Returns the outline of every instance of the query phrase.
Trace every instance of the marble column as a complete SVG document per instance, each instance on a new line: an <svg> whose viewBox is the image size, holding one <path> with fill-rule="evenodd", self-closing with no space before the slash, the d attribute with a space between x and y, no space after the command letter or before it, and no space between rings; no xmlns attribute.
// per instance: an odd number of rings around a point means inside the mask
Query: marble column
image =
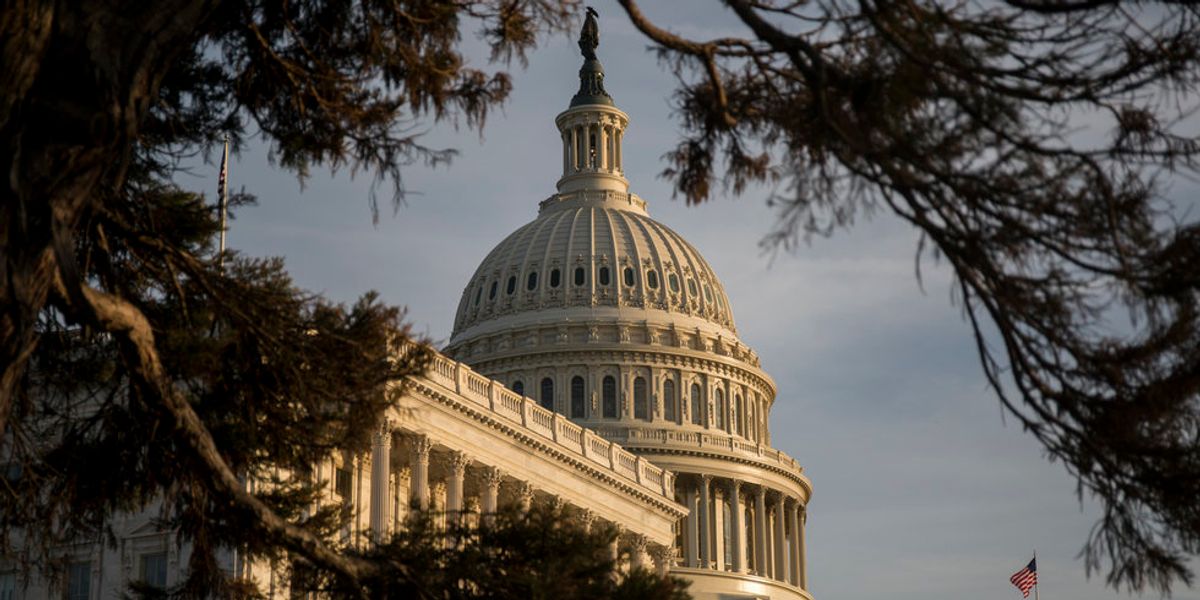
<svg viewBox="0 0 1200 600"><path fill-rule="evenodd" d="M761 576L767 576L768 572L767 567L769 561L767 560L766 539L767 526L766 521L766 487L760 484L755 497L755 525L754 529L755 543L755 573Z"/></svg>
<svg viewBox="0 0 1200 600"><path fill-rule="evenodd" d="M429 458L432 444L428 437L423 435L413 438L412 449L412 502L418 509L425 509L429 507L430 496L429 479Z"/></svg>
<svg viewBox="0 0 1200 600"><path fill-rule="evenodd" d="M447 495L446 508L448 519L456 523L461 522L461 516L464 506L464 485L466 468L470 461L466 454L460 451L455 451L450 453L446 461L449 474L447 482Z"/></svg>
<svg viewBox="0 0 1200 600"><path fill-rule="evenodd" d="M698 509L699 515L698 527L700 532L698 538L700 567L707 569L712 568L712 542L710 489L711 475L704 474L700 476L699 503Z"/></svg>
<svg viewBox="0 0 1200 600"><path fill-rule="evenodd" d="M654 562L656 572L659 577L666 577L669 571L671 558L673 550L670 546L665 546L657 545L651 548L651 556Z"/></svg>
<svg viewBox="0 0 1200 600"><path fill-rule="evenodd" d="M531 509L534 492L533 486L529 483L525 481L515 481L513 489L517 507L522 513L526 513Z"/></svg>
<svg viewBox="0 0 1200 600"><path fill-rule="evenodd" d="M482 469L481 474L482 491L481 496L481 510L483 514L485 523L492 523L498 508L499 489L503 478L503 474L498 468L489 466Z"/></svg>
<svg viewBox="0 0 1200 600"><path fill-rule="evenodd" d="M727 542L725 538L724 493L721 486L713 486L712 492L713 500L712 518L713 522L712 530L713 540L713 568L720 571L726 569L725 557L726 553L725 548Z"/></svg>
<svg viewBox="0 0 1200 600"><path fill-rule="evenodd" d="M798 554L799 562L799 567L798 571L799 577L799 588L807 590L807 572L806 551L805 534L807 515L806 506L801 506L799 510L798 526L799 538L798 546L799 550Z"/></svg>
<svg viewBox="0 0 1200 600"><path fill-rule="evenodd" d="M689 513L685 519L685 529L684 533L685 543L685 562L686 566L694 568L699 566L698 553L699 549L698 538L699 532L698 523L699 519L698 510L698 495L696 490L693 488L687 490L685 500Z"/></svg>
<svg viewBox="0 0 1200 600"><path fill-rule="evenodd" d="M780 581L788 581L787 566L787 562L785 554L785 499L784 494L779 493L776 499L775 516L775 530L774 541L775 545L774 578Z"/></svg>
<svg viewBox="0 0 1200 600"><path fill-rule="evenodd" d="M597 142L595 170L600 171L605 169L607 162L607 142L608 128L602 124L596 125Z"/></svg>
<svg viewBox="0 0 1200 600"><path fill-rule="evenodd" d="M385 418L372 440L372 456L370 512L369 520L371 535L376 542L381 542L386 538L388 531L390 500L389 496L390 454L392 432L390 422Z"/></svg>
<svg viewBox="0 0 1200 600"><path fill-rule="evenodd" d="M792 502L788 512L789 526L791 530L790 544L789 582L793 585L800 586L800 571L801 567L800 554L800 534L799 511L799 501L797 500Z"/></svg>
<svg viewBox="0 0 1200 600"><path fill-rule="evenodd" d="M614 578L618 577L621 570L619 567L620 563L620 550L619 545L623 530L618 527L615 535L609 545L609 553L614 566L613 571L613 576Z"/></svg>
<svg viewBox="0 0 1200 600"><path fill-rule="evenodd" d="M647 540L645 536L640 534L636 534L630 537L630 567L631 571L641 569L646 567L646 556Z"/></svg>
<svg viewBox="0 0 1200 600"><path fill-rule="evenodd" d="M732 571L737 572L746 572L745 541L743 540L745 528L743 521L744 512L740 502L742 481L737 480L730 480L728 493L731 509L731 534L729 542L732 546Z"/></svg>

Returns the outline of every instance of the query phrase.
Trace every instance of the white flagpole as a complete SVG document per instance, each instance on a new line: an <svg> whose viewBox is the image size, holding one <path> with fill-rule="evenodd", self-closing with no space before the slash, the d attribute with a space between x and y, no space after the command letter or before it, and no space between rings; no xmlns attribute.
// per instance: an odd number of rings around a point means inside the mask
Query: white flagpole
<svg viewBox="0 0 1200 600"><path fill-rule="evenodd" d="M1040 577L1035 580L1034 590L1035 592L1035 600L1040 600L1039 593L1039 583ZM1033 553L1033 557L1035 566L1035 575L1039 569L1040 570L1036 563L1036 548Z"/></svg>
<svg viewBox="0 0 1200 600"><path fill-rule="evenodd" d="M229 138L227 133L225 136L224 149L222 163L221 182L222 186L220 191L219 208L219 225L220 229L219 234L219 246L218 265L219 269L223 270L223 265L224 253L226 246L226 222L228 186L228 180Z"/></svg>

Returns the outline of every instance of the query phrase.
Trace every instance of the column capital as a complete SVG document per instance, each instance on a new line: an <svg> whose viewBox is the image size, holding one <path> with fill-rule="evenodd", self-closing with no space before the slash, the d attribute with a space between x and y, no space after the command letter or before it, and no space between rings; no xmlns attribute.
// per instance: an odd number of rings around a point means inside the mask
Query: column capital
<svg viewBox="0 0 1200 600"><path fill-rule="evenodd" d="M513 488L518 501L523 503L526 502L531 501L534 495L534 488L529 482L522 480L516 480L513 485Z"/></svg>
<svg viewBox="0 0 1200 600"><path fill-rule="evenodd" d="M422 462L427 463L432 446L432 442L428 436L423 435L413 436L411 443L411 448L415 459Z"/></svg>
<svg viewBox="0 0 1200 600"><path fill-rule="evenodd" d="M462 477L465 472L466 467L470 464L471 460L467 454L461 451L455 451L449 452L444 461L446 465L455 477Z"/></svg>
<svg viewBox="0 0 1200 600"><path fill-rule="evenodd" d="M390 444L391 442L390 436L394 429L395 423L389 417L383 417L379 422L376 427L375 435L384 439L386 443Z"/></svg>
<svg viewBox="0 0 1200 600"><path fill-rule="evenodd" d="M577 519L584 531L590 531L592 525L597 518L594 512L589 509L584 508L579 510L576 515Z"/></svg>
<svg viewBox="0 0 1200 600"><path fill-rule="evenodd" d="M759 484L757 488L757 496L765 501L768 489L765 485Z"/></svg>
<svg viewBox="0 0 1200 600"><path fill-rule="evenodd" d="M492 466L486 466L480 472L480 477L483 484L488 487L496 487L500 485L504 478L504 474L499 468Z"/></svg>

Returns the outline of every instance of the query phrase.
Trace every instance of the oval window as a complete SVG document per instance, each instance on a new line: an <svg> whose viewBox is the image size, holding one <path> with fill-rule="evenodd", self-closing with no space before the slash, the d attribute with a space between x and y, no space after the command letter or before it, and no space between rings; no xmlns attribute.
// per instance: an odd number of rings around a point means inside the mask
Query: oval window
<svg viewBox="0 0 1200 600"><path fill-rule="evenodd" d="M489 300L494 299L496 295L498 286L498 281L493 281L490 288L489 295Z"/></svg>
<svg viewBox="0 0 1200 600"><path fill-rule="evenodd" d="M561 274L559 269L553 269L550 275L550 279L549 283L551 288L559 288L561 281Z"/></svg>
<svg viewBox="0 0 1200 600"><path fill-rule="evenodd" d="M583 286L585 282L585 269L582 267L577 267L574 272L574 285L579 286Z"/></svg>
<svg viewBox="0 0 1200 600"><path fill-rule="evenodd" d="M670 288L672 292L677 293L680 291L678 277L674 273L670 273L668 277L668 283Z"/></svg>
<svg viewBox="0 0 1200 600"><path fill-rule="evenodd" d="M625 286L630 287L634 286L634 272L632 268L626 267L623 273Z"/></svg>
<svg viewBox="0 0 1200 600"><path fill-rule="evenodd" d="M537 271L533 271L529 273L527 280L527 290L531 291L535 290L537 286L538 276Z"/></svg>
<svg viewBox="0 0 1200 600"><path fill-rule="evenodd" d="M650 289L658 289L658 279L657 272L652 270L646 272L646 278L647 284Z"/></svg>
<svg viewBox="0 0 1200 600"><path fill-rule="evenodd" d="M509 278L506 285L506 293L511 296L514 293L516 285L516 279L515 275Z"/></svg>
<svg viewBox="0 0 1200 600"><path fill-rule="evenodd" d="M600 285L605 286L609 285L610 281L609 269L605 266L600 268L598 276Z"/></svg>

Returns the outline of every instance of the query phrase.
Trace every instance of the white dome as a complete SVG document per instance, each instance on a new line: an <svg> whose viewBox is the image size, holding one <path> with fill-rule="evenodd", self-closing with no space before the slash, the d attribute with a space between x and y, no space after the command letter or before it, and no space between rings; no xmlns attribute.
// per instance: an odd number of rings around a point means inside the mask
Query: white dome
<svg viewBox="0 0 1200 600"><path fill-rule="evenodd" d="M712 268L682 236L646 215L644 201L631 193L603 190L557 194L541 204L538 217L509 235L487 255L462 293L450 346L454 347L480 336L515 328L585 321L641 323L670 326L735 343L736 332L727 296Z"/></svg>

